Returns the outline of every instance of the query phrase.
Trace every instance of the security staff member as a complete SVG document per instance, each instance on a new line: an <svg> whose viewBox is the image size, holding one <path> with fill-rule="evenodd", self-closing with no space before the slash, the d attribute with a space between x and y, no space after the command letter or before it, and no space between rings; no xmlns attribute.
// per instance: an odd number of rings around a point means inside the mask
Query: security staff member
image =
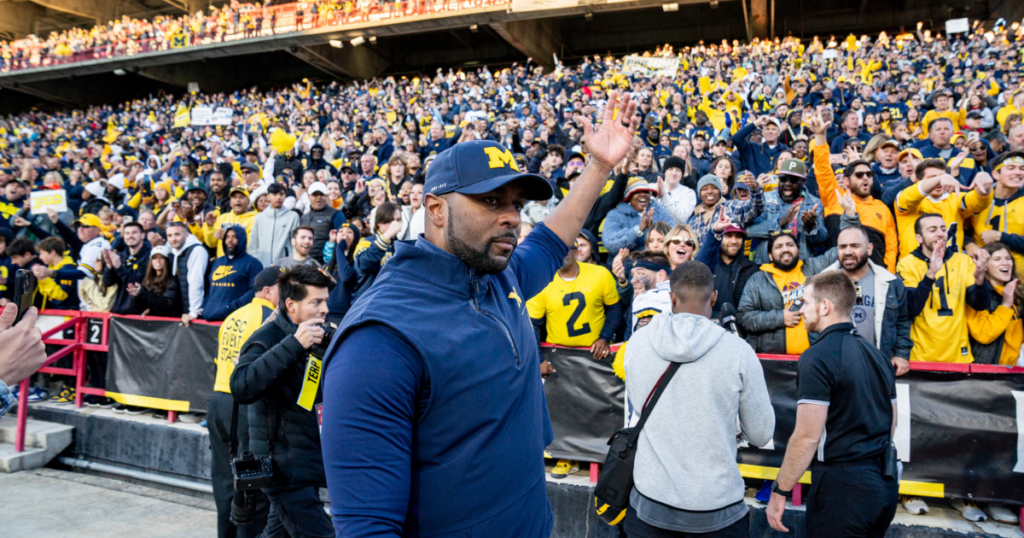
<svg viewBox="0 0 1024 538"><path fill-rule="evenodd" d="M212 460L211 476L215 501L218 513L218 537L223 538L257 536L264 527L269 506L265 496L259 495L256 520L236 532L236 526L230 522L230 509L234 493L233 477L230 462L237 454L230 454L231 425L235 402L231 395L230 378L243 345L274 311L278 303L278 290L277 279L283 270L275 265L262 270L255 278L255 298L248 304L236 310L225 319L220 328L214 391L208 401L207 425L211 442ZM239 406L237 422L239 453L248 450L248 406Z"/></svg>
<svg viewBox="0 0 1024 538"><path fill-rule="evenodd" d="M416 242L401 242L371 288L353 304L326 355L323 448L335 527L338 536L434 536L444 534L537 538L549 536L554 522L547 496L542 453L553 437L544 397L537 346L525 302L548 285L582 228L614 166L626 155L639 122L628 94L619 100L612 91L604 111L604 121L596 132L587 118L582 120L591 160L563 200L516 249L521 209L528 200L547 200L554 194L546 178L521 172L511 152L495 142L479 140L460 143L441 153L428 169L424 187L425 231ZM502 462L498 468L481 472L484 462Z"/></svg>
<svg viewBox="0 0 1024 538"><path fill-rule="evenodd" d="M833 535L883 537L893 518L898 500L898 480L886 480L882 472L885 451L895 427L896 407L894 366L875 346L857 334L850 317L857 297L853 281L841 271L827 271L811 278L805 285L804 304L801 310L808 331L820 333L819 339L801 355L798 365L798 400L796 423L767 508L767 518L771 527L781 532L789 532L782 522L786 501L813 458L812 483L807 498L806 535L814 538Z"/></svg>
<svg viewBox="0 0 1024 538"><path fill-rule="evenodd" d="M264 489L272 506L261 538L294 537L333 537L334 533L319 497L318 488L325 486L317 412L321 399L320 374L321 360L310 353L310 349L322 342L324 320L328 312L327 301L331 279L326 273L315 267L303 265L284 272L279 278L279 306L274 315L246 341L230 381L231 392L239 403L249 405L249 449L255 456L270 456L274 464L271 485Z"/></svg>

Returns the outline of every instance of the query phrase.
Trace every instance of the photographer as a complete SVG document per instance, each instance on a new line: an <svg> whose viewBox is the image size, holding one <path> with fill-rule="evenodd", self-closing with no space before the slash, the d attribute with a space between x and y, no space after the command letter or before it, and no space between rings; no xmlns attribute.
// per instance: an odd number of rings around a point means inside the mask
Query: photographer
<svg viewBox="0 0 1024 538"><path fill-rule="evenodd" d="M279 306L273 317L251 335L242 349L230 382L230 390L239 404L248 405L250 449L255 456L270 456L273 460L273 475L270 486L263 489L271 501L271 510L263 537L298 536L334 537L334 531L320 501L318 488L326 486L321 450L319 429L315 408L321 403L320 377L321 359L313 354L315 346L326 343L323 325L328 311L327 303L330 278L318 268L303 265L285 272L278 278Z"/></svg>

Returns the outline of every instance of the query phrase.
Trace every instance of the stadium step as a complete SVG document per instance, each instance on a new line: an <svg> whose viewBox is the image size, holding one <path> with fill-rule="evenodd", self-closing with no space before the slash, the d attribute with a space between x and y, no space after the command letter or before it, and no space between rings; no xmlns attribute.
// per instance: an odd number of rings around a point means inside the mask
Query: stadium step
<svg viewBox="0 0 1024 538"><path fill-rule="evenodd" d="M16 418L12 413L0 420L0 472L10 473L43 467L73 442L73 426L29 419L26 426L25 450L19 453L15 452L16 428L17 423Z"/></svg>

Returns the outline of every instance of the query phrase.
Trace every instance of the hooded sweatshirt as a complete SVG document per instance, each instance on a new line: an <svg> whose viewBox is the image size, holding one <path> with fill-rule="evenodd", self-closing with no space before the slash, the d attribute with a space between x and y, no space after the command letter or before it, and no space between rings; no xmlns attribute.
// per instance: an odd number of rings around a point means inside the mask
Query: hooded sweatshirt
<svg viewBox="0 0 1024 538"><path fill-rule="evenodd" d="M270 266L275 259L291 256L290 240L292 231L299 226L299 215L294 211L284 208L276 209L268 206L264 211L256 215L253 221L247 251L265 266Z"/></svg>
<svg viewBox="0 0 1024 538"><path fill-rule="evenodd" d="M251 302L254 297L254 285L256 276L264 268L260 261L246 252L246 237L245 228L240 225L232 225L228 231L234 231L238 239L235 256L226 255L214 259L209 285L209 290L204 299L202 317L208 321L221 321L237 309Z"/></svg>
<svg viewBox="0 0 1024 538"><path fill-rule="evenodd" d="M737 416L744 436L752 445L763 446L771 441L775 426L775 417L759 361L753 349L744 341L703 316L681 313L655 315L647 329L635 333L625 353L626 387L631 402L644 402L671 363L683 363L669 383L640 434L634 469L635 488L630 502L640 518L650 524L684 532L710 532L734 523L747 513L744 497L744 482L736 465L737 445ZM717 528L698 526L710 519ZM717 519L707 512L719 512Z"/></svg>

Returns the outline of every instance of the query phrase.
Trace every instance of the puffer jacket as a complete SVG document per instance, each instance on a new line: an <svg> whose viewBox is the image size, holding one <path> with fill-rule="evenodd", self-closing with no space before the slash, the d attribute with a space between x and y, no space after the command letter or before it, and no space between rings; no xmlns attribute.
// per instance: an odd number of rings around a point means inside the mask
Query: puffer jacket
<svg viewBox="0 0 1024 538"><path fill-rule="evenodd" d="M318 424L315 411L305 409L297 404L303 386L309 353L294 336L297 327L278 309L273 316L251 335L242 349L230 383L231 393L240 404L248 405L250 449L255 455L270 455L273 460L273 476L271 489L289 486L326 486ZM313 406L322 402L322 385L317 390Z"/></svg>
<svg viewBox="0 0 1024 538"><path fill-rule="evenodd" d="M644 250L647 232L638 233L641 216L628 202L621 202L608 213L602 230L602 241L606 249L611 253L617 253L622 248L629 248L633 250ZM677 223L669 211L660 201L653 198L650 202L654 209L653 222L663 221L673 227Z"/></svg>
<svg viewBox="0 0 1024 538"><path fill-rule="evenodd" d="M746 340L758 353L771 353L782 354L786 353L785 329L783 310L785 306L782 295L771 275L763 271L757 271L748 281L738 308L738 322L747 333ZM810 277L823 271L838 260L837 249L833 247L823 255L804 260L801 270L805 276Z"/></svg>

